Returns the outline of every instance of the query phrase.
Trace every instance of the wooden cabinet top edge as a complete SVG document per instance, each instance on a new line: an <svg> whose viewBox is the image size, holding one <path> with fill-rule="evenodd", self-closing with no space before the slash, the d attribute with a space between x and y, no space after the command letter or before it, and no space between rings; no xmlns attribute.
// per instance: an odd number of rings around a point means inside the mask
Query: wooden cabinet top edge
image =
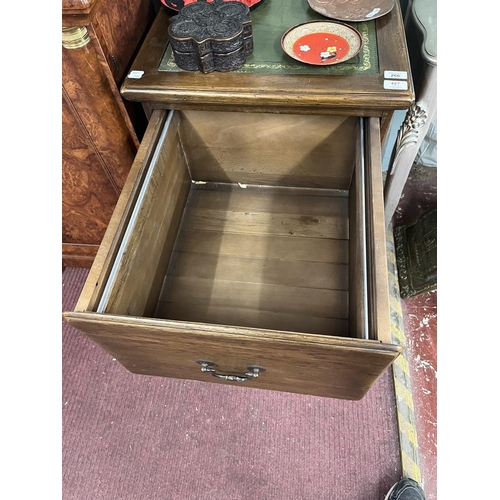
<svg viewBox="0 0 500 500"><path fill-rule="evenodd" d="M121 88L121 94L126 100L156 103L161 102L170 103L179 108L183 105L213 106L218 104L223 107L234 105L250 110L263 105L281 109L286 107L309 108L377 109L383 111L408 108L413 104L415 97L409 59L405 51L404 30L400 8L396 7L395 12L377 20L377 38L388 48L379 56L379 73L370 75L334 76L289 75L263 74L259 75L229 72L206 75L189 72L164 72L158 68L168 46L167 26L170 19L165 9L160 10L137 56L130 69L144 73L139 79L126 77ZM407 90L384 89L384 70L406 71L409 75Z"/></svg>

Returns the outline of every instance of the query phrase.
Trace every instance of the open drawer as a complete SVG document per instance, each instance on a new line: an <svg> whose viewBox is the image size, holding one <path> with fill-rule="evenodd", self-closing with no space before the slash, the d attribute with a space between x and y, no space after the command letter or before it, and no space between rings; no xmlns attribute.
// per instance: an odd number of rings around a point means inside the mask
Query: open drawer
<svg viewBox="0 0 500 500"><path fill-rule="evenodd" d="M132 373L197 380L347 399L360 399L402 350L391 343L383 205L379 125L377 118L200 111L175 111L155 110L75 310L63 313L67 321L109 352Z"/></svg>

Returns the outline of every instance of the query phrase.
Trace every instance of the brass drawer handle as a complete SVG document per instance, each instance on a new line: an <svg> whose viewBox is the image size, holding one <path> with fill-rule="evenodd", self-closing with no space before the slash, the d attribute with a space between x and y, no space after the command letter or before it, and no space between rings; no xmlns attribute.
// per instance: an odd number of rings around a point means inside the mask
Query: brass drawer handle
<svg viewBox="0 0 500 500"><path fill-rule="evenodd" d="M247 367L249 371L244 374L244 376L236 375L226 375L215 372L217 371L211 366L218 366L214 363L209 361L197 361L197 363L201 365L201 371L205 373L209 373L215 377L219 379L224 380L235 382L246 382L259 377L259 373L265 371L265 368L260 367L256 366L249 366Z"/></svg>

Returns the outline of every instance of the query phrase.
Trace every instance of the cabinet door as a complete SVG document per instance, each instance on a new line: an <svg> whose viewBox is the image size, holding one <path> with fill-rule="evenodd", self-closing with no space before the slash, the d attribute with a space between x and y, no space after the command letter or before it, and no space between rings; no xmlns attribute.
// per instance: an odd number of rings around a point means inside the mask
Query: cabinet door
<svg viewBox="0 0 500 500"><path fill-rule="evenodd" d="M63 201L63 263L72 266L87 266L91 264L110 218L137 150L135 134L131 134L129 119L125 119L123 105L117 98L118 91L114 82L107 77L102 65L102 57L96 40L92 38L88 44L77 49L62 48L63 135L62 139L63 155L62 173L63 177L62 193Z"/></svg>
<svg viewBox="0 0 500 500"><path fill-rule="evenodd" d="M113 83L117 104L121 106L124 120L128 126L137 148L147 125L147 119L143 109L141 103L128 101L121 98L119 89L127 73L130 69L130 64L154 18L155 13L152 0L122 0L118 2L106 1L97 5L89 31L99 42L99 51L103 61L102 70L106 73L109 80Z"/></svg>
<svg viewBox="0 0 500 500"><path fill-rule="evenodd" d="M130 65L131 60L135 55L139 46L154 18L154 9L152 0L122 0L118 2L102 2L96 8L91 27L99 41L100 46L108 67L117 86L120 86Z"/></svg>
<svg viewBox="0 0 500 500"><path fill-rule="evenodd" d="M62 110L62 148L63 152L62 163L62 212L63 222L62 226L63 260L66 265L84 267L89 267L92 263L109 221L118 198L117 190L103 169L102 161L94 146L82 128L77 115L70 102L64 98L63 91Z"/></svg>

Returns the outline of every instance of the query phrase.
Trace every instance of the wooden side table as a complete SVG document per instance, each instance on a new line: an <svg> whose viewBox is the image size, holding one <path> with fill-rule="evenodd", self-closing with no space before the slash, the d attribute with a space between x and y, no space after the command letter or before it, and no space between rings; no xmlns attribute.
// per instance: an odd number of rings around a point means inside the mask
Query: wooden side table
<svg viewBox="0 0 500 500"><path fill-rule="evenodd" d="M386 226L389 226L400 199L404 187L410 171L421 144L426 135L430 125L437 115L437 9L436 0L414 0L410 8L410 20L419 30L423 38L420 51L424 66L421 79L417 87L417 101L409 108L404 121L398 133L394 151L393 161L386 180L385 189L385 218Z"/></svg>

